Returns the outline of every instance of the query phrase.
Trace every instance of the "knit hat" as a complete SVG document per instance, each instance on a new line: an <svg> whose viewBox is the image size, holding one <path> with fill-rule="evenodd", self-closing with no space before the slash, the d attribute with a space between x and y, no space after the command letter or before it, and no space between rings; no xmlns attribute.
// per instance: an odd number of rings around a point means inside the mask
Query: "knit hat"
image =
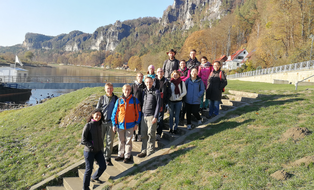
<svg viewBox="0 0 314 190"><path fill-rule="evenodd" d="M154 71L155 70L153 65L151 65L148 67L148 71L151 67Z"/></svg>

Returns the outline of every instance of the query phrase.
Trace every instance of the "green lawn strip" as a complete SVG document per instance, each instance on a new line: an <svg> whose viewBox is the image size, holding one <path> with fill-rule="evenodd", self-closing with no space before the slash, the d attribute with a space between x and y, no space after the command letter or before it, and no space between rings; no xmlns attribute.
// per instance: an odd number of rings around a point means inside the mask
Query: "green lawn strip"
<svg viewBox="0 0 314 190"><path fill-rule="evenodd" d="M74 108L86 98L93 94L101 95L105 93L102 86L94 88L86 88L54 98L42 104L17 110L4 111L0 113L0 149L1 153L0 164L0 169L1 173L0 180L0 189L24 189L37 183L45 178L53 175L62 170L66 167L82 159L83 159L83 148L80 143L82 129L87 121L80 121L62 128L58 127L61 120ZM121 88L116 88L118 94L121 94Z"/></svg>
<svg viewBox="0 0 314 190"><path fill-rule="evenodd" d="M314 94L305 92L296 93L291 90L288 94L284 88L285 94L281 94L277 91L270 98L252 105L243 107L229 113L218 121L211 124L199 134L189 136L187 140L190 142L176 149L176 151L170 154L172 159L165 165L157 168L156 174L150 176L148 180L141 181L136 188L139 189L254 189L294 189L298 188L311 189L314 171L313 164L309 166L293 166L291 163L303 157L313 155L314 143L314 136L310 135L298 141L290 139L286 141L282 140L282 134L292 127L307 127L310 131L314 131L314 101ZM274 171L284 169L289 173L293 175L287 181L277 181L270 176Z"/></svg>
<svg viewBox="0 0 314 190"><path fill-rule="evenodd" d="M252 82L236 80L228 80L228 85L226 86L226 90L234 90L250 92L257 93L266 94L283 93L288 91L292 92L295 91L295 85L291 84L275 84L259 82ZM303 91L310 88L313 89L314 89L314 87L312 86L298 86L298 91Z"/></svg>

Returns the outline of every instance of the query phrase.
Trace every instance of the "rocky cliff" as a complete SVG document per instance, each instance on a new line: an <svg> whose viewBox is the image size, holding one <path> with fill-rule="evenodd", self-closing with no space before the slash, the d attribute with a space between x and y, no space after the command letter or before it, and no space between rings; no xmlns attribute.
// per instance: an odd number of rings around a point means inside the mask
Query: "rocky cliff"
<svg viewBox="0 0 314 190"><path fill-rule="evenodd" d="M80 31L73 31L68 34L62 34L54 37L50 36L46 36L41 34L27 33L23 45L28 49L44 49L48 50L53 49L62 49L66 51L93 50L105 50L114 51L123 38L125 38L131 35L135 37L135 41L138 34L137 30L141 27L146 27L151 25L155 25L159 32L156 31L160 36L171 29L171 31L178 30L187 30L196 25L201 28L206 24L208 28L211 26L211 22L221 17L226 11L222 10L221 6L222 4L222 0L174 0L173 5L168 7L164 12L163 17L160 19L148 17L125 21L123 22L117 21L114 24L100 27L92 34L87 34Z"/></svg>

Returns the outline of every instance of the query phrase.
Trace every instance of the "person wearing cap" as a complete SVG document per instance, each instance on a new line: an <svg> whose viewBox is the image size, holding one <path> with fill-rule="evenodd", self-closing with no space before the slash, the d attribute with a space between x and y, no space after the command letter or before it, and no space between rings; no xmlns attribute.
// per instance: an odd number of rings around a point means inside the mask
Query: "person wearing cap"
<svg viewBox="0 0 314 190"><path fill-rule="evenodd" d="M190 52L190 58L187 62L187 67L190 71L192 68L197 68L198 70L198 66L199 67L201 63L197 60L196 55L196 50L194 49L193 48Z"/></svg>
<svg viewBox="0 0 314 190"><path fill-rule="evenodd" d="M148 68L147 75L144 76L143 82L144 82L146 77L149 77L153 79L153 86L155 87L156 86L156 82L155 81L156 75L154 71L155 67L152 65L151 64Z"/></svg>
<svg viewBox="0 0 314 190"><path fill-rule="evenodd" d="M166 52L169 57L169 59L168 59L164 62L163 66L162 70L163 68L165 78L167 78L170 82L171 78L171 74L174 70L178 70L179 68L179 62L175 57L176 53L177 52L172 49L167 52Z"/></svg>

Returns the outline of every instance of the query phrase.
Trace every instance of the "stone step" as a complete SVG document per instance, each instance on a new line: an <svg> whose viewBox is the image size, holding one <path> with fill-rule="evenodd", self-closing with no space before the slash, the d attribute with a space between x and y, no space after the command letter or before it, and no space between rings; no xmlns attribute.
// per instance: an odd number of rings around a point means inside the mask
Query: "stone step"
<svg viewBox="0 0 314 190"><path fill-rule="evenodd" d="M245 92L241 91L229 90L228 92L231 94L238 96L249 98L253 98L254 99L259 97L262 96L256 93Z"/></svg>
<svg viewBox="0 0 314 190"><path fill-rule="evenodd" d="M223 99L221 100L223 104L224 105L237 107L242 105L245 104L244 102L234 101L227 99Z"/></svg>
<svg viewBox="0 0 314 190"><path fill-rule="evenodd" d="M114 166L107 166L107 167L103 174L101 175L100 180L105 181L107 181L112 178L120 174L122 172L120 171ZM80 179L83 180L84 175L85 171L85 169L79 169L79 171L78 171ZM93 174L96 170L99 167L93 167L95 168L92 173Z"/></svg>
<svg viewBox="0 0 314 190"><path fill-rule="evenodd" d="M115 158L119 155L115 154L113 154L112 157L111 162L112 160L113 165L120 171L122 172L132 167L134 163L134 161L130 163L123 163L123 161L117 161L113 158ZM134 156L132 152L133 158Z"/></svg>
<svg viewBox="0 0 314 190"><path fill-rule="evenodd" d="M235 106L232 106L220 104L219 107L220 105L220 110L225 110L223 111L228 110L235 108L233 107Z"/></svg>
<svg viewBox="0 0 314 190"><path fill-rule="evenodd" d="M66 190L64 186L48 186L47 185L46 190Z"/></svg>
<svg viewBox="0 0 314 190"><path fill-rule="evenodd" d="M82 189L83 185L83 181L78 177L66 177L64 178L63 179L63 183L66 190L77 190ZM92 181L90 187L93 187L93 184Z"/></svg>
<svg viewBox="0 0 314 190"><path fill-rule="evenodd" d="M228 95L230 94L226 95L229 99L229 100L233 101L242 102L250 103L255 101L257 99L253 98L244 97L233 95Z"/></svg>

